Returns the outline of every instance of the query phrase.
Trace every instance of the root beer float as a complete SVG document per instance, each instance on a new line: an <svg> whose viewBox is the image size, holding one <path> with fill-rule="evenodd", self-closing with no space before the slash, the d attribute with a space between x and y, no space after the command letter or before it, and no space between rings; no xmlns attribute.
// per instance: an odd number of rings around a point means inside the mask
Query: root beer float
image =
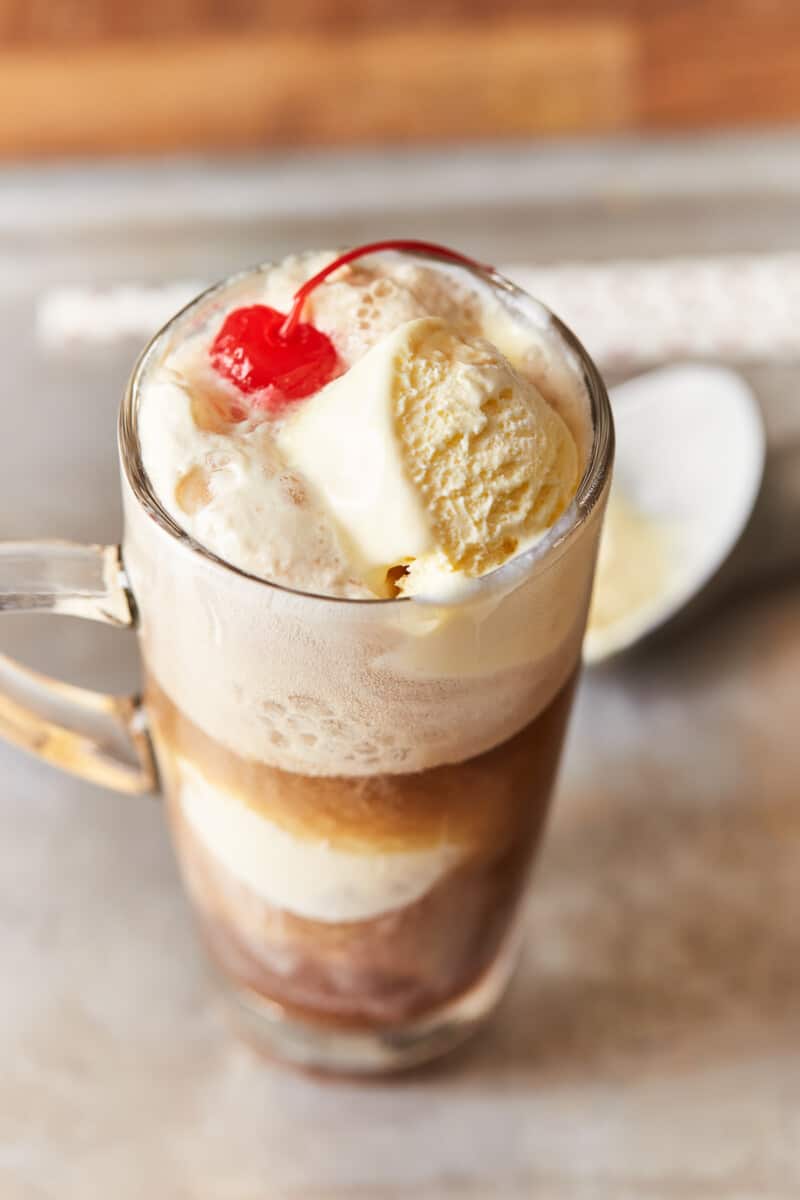
<svg viewBox="0 0 800 1200"><path fill-rule="evenodd" d="M381 243L342 254L309 254L236 277L195 303L156 340L139 372L135 430L147 488L159 519L128 503L125 560L138 599L150 718L184 878L199 910L207 945L242 1007L273 1032L263 1038L272 1050L303 1061L358 1070L405 1065L456 1041L492 1003L508 973L519 900L544 822L579 660L604 495L586 490L596 452L594 403L582 352L545 310L487 270L447 250L418 243Z"/></svg>

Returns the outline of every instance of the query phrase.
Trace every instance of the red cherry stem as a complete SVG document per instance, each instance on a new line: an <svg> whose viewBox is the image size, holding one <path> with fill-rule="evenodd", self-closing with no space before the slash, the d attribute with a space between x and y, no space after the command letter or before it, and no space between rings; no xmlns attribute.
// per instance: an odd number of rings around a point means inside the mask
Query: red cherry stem
<svg viewBox="0 0 800 1200"><path fill-rule="evenodd" d="M330 275L343 266L362 256L389 250L396 250L433 255L437 257L483 271L493 270L475 260L443 246L423 241L390 239L367 244L351 249L338 257L309 279L296 291L291 308L279 332L281 338L288 339L299 324L303 307L310 293Z"/></svg>

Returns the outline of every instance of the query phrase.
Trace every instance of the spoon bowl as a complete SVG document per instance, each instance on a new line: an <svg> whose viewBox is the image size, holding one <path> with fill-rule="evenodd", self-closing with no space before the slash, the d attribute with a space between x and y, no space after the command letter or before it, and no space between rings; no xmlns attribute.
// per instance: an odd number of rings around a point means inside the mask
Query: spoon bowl
<svg viewBox="0 0 800 1200"><path fill-rule="evenodd" d="M730 554L746 526L760 490L767 443L760 408L752 390L740 375L725 367L700 364L681 364L656 369L611 390L616 430L616 467L600 554L592 612L584 646L584 658L589 664L602 662L642 642L671 620L706 586Z"/></svg>

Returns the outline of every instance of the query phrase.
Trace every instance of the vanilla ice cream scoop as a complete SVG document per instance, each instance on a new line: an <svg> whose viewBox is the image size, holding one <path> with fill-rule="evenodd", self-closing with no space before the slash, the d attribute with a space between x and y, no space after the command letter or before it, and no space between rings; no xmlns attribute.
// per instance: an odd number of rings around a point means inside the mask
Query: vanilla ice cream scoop
<svg viewBox="0 0 800 1200"><path fill-rule="evenodd" d="M328 509L351 556L353 567L376 595L435 593L490 571L535 542L557 520L576 492L579 469L578 451L567 425L531 382L519 375L491 343L479 337L465 336L439 318L422 318L404 323L366 353L350 370L297 407L279 433L279 446L289 462L317 492L317 499Z"/></svg>

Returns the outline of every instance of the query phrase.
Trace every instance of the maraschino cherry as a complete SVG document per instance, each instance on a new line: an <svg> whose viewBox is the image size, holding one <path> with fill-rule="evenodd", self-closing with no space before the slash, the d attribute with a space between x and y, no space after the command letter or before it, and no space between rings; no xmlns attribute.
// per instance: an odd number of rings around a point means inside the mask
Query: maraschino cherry
<svg viewBox="0 0 800 1200"><path fill-rule="evenodd" d="M226 318L211 347L211 361L218 373L231 381L245 394L263 393L266 408L280 407L283 403L305 397L320 389L336 375L338 362L335 348L328 337L309 323L297 323L288 337L283 333L286 315L262 303L233 310Z"/></svg>
<svg viewBox="0 0 800 1200"><path fill-rule="evenodd" d="M337 375L340 366L334 345L327 336L310 323L301 321L304 304L314 289L339 268L362 256L383 251L395 250L428 254L477 269L486 269L474 260L437 244L410 240L385 240L359 246L339 256L301 286L296 292L288 315L262 304L237 308L227 316L211 347L210 357L216 371L236 385L241 392L253 396L255 406L276 411L317 391Z"/></svg>

